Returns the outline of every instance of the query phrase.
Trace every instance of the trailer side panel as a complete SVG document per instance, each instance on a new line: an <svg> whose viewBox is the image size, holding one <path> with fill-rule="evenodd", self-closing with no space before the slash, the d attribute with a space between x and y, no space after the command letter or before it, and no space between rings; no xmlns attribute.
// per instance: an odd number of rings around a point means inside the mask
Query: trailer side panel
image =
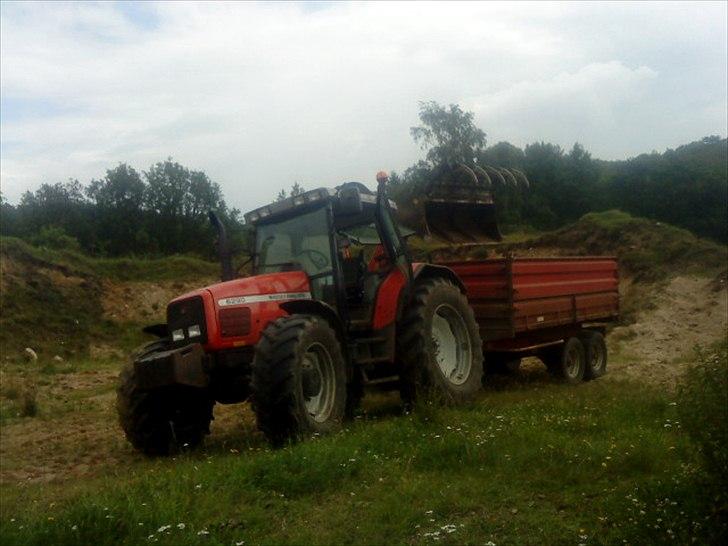
<svg viewBox="0 0 728 546"><path fill-rule="evenodd" d="M576 258L514 258L446 263L464 281L468 297L480 325L481 335L485 341L511 338L523 333L562 326L614 320L619 313L618 273L616 259L609 257L580 257Z"/></svg>

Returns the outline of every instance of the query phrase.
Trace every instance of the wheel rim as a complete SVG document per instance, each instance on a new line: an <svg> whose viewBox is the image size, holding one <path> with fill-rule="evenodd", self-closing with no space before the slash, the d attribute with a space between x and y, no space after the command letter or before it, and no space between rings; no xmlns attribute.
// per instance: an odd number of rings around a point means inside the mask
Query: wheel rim
<svg viewBox="0 0 728 546"><path fill-rule="evenodd" d="M581 365L581 356L577 346L571 346L566 355L566 368L565 366L566 375L570 378L575 378L579 376Z"/></svg>
<svg viewBox="0 0 728 546"><path fill-rule="evenodd" d="M472 350L470 336L465 321L459 312L447 304L442 304L436 308L433 316L431 334L435 348L436 362L443 376L452 384L461 385L468 380L472 366Z"/></svg>
<svg viewBox="0 0 728 546"><path fill-rule="evenodd" d="M305 408L311 418L317 422L325 422L331 415L335 396L336 382L333 361L327 349L321 344L317 342L309 346L304 354L302 365L302 389Z"/></svg>
<svg viewBox="0 0 728 546"><path fill-rule="evenodd" d="M597 343L592 343L590 349L590 366L592 370L596 372L600 372L604 366L606 360L604 351L602 346Z"/></svg>

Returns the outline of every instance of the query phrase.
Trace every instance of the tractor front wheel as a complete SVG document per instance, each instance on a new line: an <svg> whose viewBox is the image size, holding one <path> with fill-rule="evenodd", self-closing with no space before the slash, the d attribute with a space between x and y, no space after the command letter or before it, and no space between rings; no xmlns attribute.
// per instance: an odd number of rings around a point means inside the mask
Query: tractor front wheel
<svg viewBox="0 0 728 546"><path fill-rule="evenodd" d="M266 328L257 347L252 366L252 403L259 428L275 447L312 435L329 433L339 430L346 413L347 397L347 380L346 365L336 333L324 319L307 315L292 315L278 319Z"/></svg>
<svg viewBox="0 0 728 546"><path fill-rule="evenodd" d="M165 342L153 342L136 352L131 362L122 370L117 391L117 410L120 423L127 438L136 449L150 456L168 455L184 448L193 448L200 444L209 432L209 425L213 417L212 412L214 401L205 390L191 387L168 387L150 390L140 389L138 378L134 371L133 360L166 348Z"/></svg>
<svg viewBox="0 0 728 546"><path fill-rule="evenodd" d="M398 326L397 343L397 357L401 366L401 395L405 404L411 404L417 398L423 395L448 403L458 403L472 399L480 389L483 372L483 360L482 343L474 314L465 296L458 287L446 279L424 279L416 287L410 304Z"/></svg>

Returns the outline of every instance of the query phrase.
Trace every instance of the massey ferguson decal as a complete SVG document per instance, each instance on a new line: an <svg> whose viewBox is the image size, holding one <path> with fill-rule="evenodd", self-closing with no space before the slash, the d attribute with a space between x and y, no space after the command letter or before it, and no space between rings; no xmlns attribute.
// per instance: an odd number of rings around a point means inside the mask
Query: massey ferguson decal
<svg viewBox="0 0 728 546"><path fill-rule="evenodd" d="M258 295L242 296L238 296L230 297L218 300L218 306L222 307L238 305L275 301L291 300L298 299L311 299L311 292L296 292L294 293L279 293Z"/></svg>

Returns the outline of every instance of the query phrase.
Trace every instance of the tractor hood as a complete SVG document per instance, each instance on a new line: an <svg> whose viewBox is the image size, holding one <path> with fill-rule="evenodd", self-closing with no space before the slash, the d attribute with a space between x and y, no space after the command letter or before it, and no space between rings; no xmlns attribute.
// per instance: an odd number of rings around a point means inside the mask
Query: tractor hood
<svg viewBox="0 0 728 546"><path fill-rule="evenodd" d="M196 296L202 296L205 300L211 296L215 306L219 308L256 303L281 301L297 299L311 299L310 287L307 275L302 271L290 271L292 272L273 273L265 274L218 283L185 294L175 298L174 302Z"/></svg>
<svg viewBox="0 0 728 546"><path fill-rule="evenodd" d="M182 295L168 304L166 330L171 333L173 341L181 345L194 341L201 343L207 352L255 345L267 324L288 313L279 305L285 301L311 299L309 280L305 272L300 271L265 274L222 282ZM197 332L195 338L191 330ZM178 339L173 335L177 332Z"/></svg>

